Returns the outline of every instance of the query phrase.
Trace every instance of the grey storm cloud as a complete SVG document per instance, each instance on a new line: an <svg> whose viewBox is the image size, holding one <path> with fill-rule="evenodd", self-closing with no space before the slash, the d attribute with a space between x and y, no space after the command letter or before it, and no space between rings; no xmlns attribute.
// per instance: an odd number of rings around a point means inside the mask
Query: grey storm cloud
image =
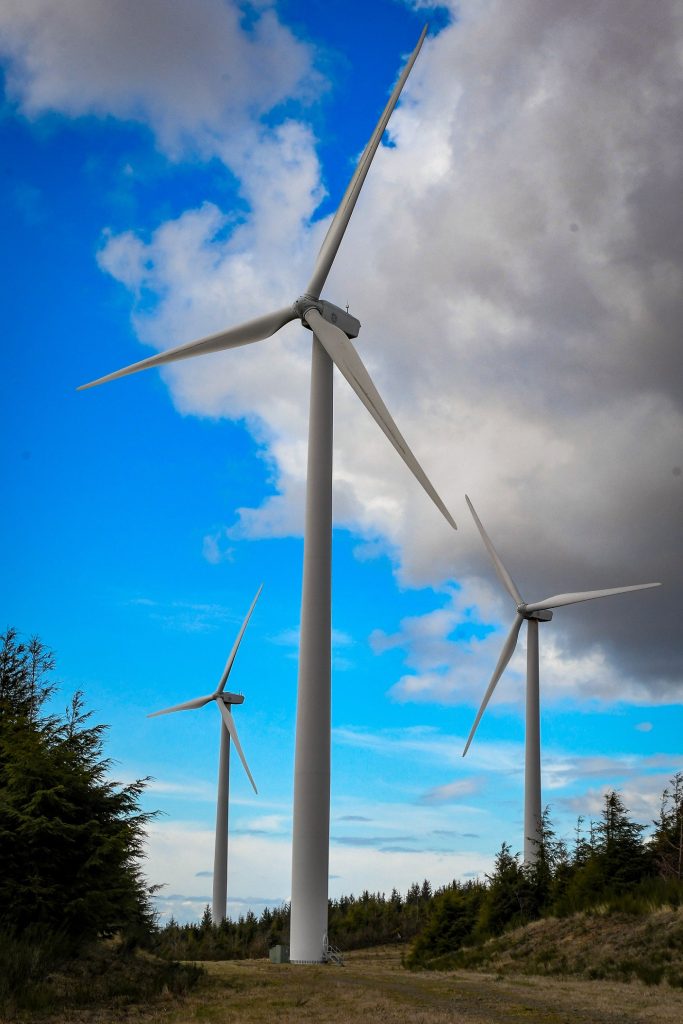
<svg viewBox="0 0 683 1024"><path fill-rule="evenodd" d="M358 346L402 431L462 527L455 536L443 525L348 390L337 391L336 522L360 535L366 552L389 550L404 585L462 586L461 608L477 603L482 619L498 625L513 617L464 506L467 491L525 599L660 579L662 589L560 610L540 640L558 664L586 653L581 696L673 703L682 699L683 397L683 202L683 8L677 0L515 0L461 0L450 25L427 41L390 128L393 145L379 151L331 276L329 299L349 300L364 325ZM182 5L120 3L25 0L2 5L0 49L9 58L9 94L30 118L48 109L146 120L167 154L212 153L228 163L249 203L249 216L226 235L227 213L208 203L167 223L143 240L132 231L104 238L99 264L131 290L134 326L143 342L159 349L222 328L226 309L239 321L294 297L305 279L326 224L315 219L323 188L312 132L302 113L264 136L256 121L288 96L305 101L316 87L315 56L265 5L251 33L244 34L234 3L207 2L195 47L161 67L156 34L161 25L168 46L183 38ZM305 353L294 327L268 343L169 370L165 377L178 410L197 415L246 417L271 458L277 492L256 509L239 510L235 536L283 536L301 531L308 373ZM439 637L401 630L423 699L474 699L495 663L482 658L459 679L458 649ZM226 51L235 57L231 85L218 76ZM160 297L152 313L134 304L142 292ZM129 56L129 18L144 19ZM441 645L437 672L420 650ZM450 675L443 676L443 651L453 656ZM603 664L591 687L591 664Z"/></svg>

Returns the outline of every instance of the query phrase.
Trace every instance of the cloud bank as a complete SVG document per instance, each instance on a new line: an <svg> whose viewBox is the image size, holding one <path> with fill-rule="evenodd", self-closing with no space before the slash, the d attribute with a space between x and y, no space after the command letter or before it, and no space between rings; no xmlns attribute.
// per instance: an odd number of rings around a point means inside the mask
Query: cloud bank
<svg viewBox="0 0 683 1024"><path fill-rule="evenodd" d="M461 497L467 490L525 597L661 579L662 591L632 595L565 611L552 625L552 643L542 642L558 686L604 697L667 701L681 700L680 575L683 513L682 316L683 9L673 0L645 6L638 0L563 3L559 0L463 0L451 25L427 42L390 129L393 145L379 151L325 293L332 301L350 304L364 324L358 347L405 436L463 527L456 536L448 530L342 380L336 390L335 518L338 523L393 552L402 584L441 585L454 578L462 583L462 606L480 608L481 593L496 583ZM259 5L246 27L235 4L206 0L188 32L181 5L27 0L2 6L0 47L10 59L9 93L29 118L47 111L138 120L150 126L158 147L173 159L218 157L237 181L249 213L238 222L209 202L159 226L149 239L130 232L105 237L99 263L130 290L139 339L155 349L178 343L291 301L303 289L326 223L315 219L324 188L311 129L304 119L271 117L286 98L305 103L320 84L311 47L298 41L268 4ZM266 343L169 368L164 376L181 413L245 418L271 463L278 492L257 509L241 509L230 530L234 537L282 536L300 531L305 472L309 340L296 324ZM467 670L456 664L448 686L426 658L412 678L395 684L403 699L445 700L468 691ZM449 608L435 636L447 650ZM509 610L489 596L501 622ZM139 301L143 293L157 296L153 309Z"/></svg>

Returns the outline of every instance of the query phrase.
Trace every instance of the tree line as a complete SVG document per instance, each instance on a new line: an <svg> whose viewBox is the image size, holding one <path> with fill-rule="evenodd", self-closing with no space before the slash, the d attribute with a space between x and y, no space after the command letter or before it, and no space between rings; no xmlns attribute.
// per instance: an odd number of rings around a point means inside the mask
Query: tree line
<svg viewBox="0 0 683 1024"><path fill-rule="evenodd" d="M36 636L24 643L11 628L0 639L0 845L4 867L0 875L0 976L23 941L34 953L36 941L72 953L102 936L121 935L130 947L140 942L161 957L185 960L262 957L273 944L289 944L289 908L288 904L214 924L208 907L199 923L158 925L153 903L154 889L142 874L143 843L152 814L141 811L140 800L147 779L123 785L109 780L111 763L103 754L105 725L93 725L79 692L62 715L45 711L55 691L53 655ZM433 891L429 881L415 882L406 893L364 893L329 900L329 940L342 950L392 943L406 944L406 963L414 967L545 915L563 916L600 906L610 910L680 904L683 891L683 773L676 774L663 792L659 814L649 837L644 826L632 820L618 791L606 793L600 819L587 823L580 817L571 844L556 834L548 809L543 813L535 864L523 865L508 843L502 843L490 875L463 883L457 881Z"/></svg>
<svg viewBox="0 0 683 1024"><path fill-rule="evenodd" d="M428 917L407 958L408 966L425 966L434 959L483 942L510 929L547 916L564 917L583 911L646 913L660 905L680 906L683 901L683 773L676 773L662 793L659 814L650 837L643 836L647 827L632 820L618 790L606 793L600 818L587 824L579 817L572 846L556 835L548 808L543 811L535 863L523 865L508 843L502 842L491 874L484 879L465 883L454 882L435 896Z"/></svg>
<svg viewBox="0 0 683 1024"><path fill-rule="evenodd" d="M491 873L480 879L452 883L434 890L428 880L411 885L406 893L365 892L328 901L328 931L330 942L343 951L385 944L406 943L406 966L418 967L470 945L476 945L507 930L546 916L565 916L589 910L643 912L665 904L679 906L683 901L683 773L676 774L662 793L660 812L651 836L644 838L645 826L633 821L618 791L606 793L600 819L587 823L579 817L572 846L555 834L548 808L543 812L536 863L524 866L506 841L501 844ZM214 925L208 905L199 923L179 924L173 920L153 934L152 947L163 956L200 960L266 957L271 946L288 942L290 907L287 903L275 909L267 908L257 917L253 912Z"/></svg>
<svg viewBox="0 0 683 1024"><path fill-rule="evenodd" d="M198 923L179 924L173 919L156 931L152 941L152 948L161 955L185 959L209 960L238 959L266 957L272 945L289 944L290 905L285 903L276 908L265 908L259 916L250 911L235 920L227 919L217 924L212 921L209 905ZM331 944L343 950L348 950L386 944L407 943L417 935L428 916L434 897L431 882L413 883L404 895L394 888L390 894L364 891L358 896L346 895L328 901L328 934Z"/></svg>

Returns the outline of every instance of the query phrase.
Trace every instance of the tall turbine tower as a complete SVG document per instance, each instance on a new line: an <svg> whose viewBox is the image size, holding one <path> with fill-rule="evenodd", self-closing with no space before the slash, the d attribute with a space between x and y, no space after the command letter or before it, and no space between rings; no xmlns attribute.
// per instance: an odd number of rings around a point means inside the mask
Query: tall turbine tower
<svg viewBox="0 0 683 1024"><path fill-rule="evenodd" d="M516 605L516 615L510 632L504 644L497 664L463 751L463 757L466 755L480 720L499 680L514 653L523 620L527 622L526 740L525 759L524 863L534 863L537 858L541 819L540 706L538 624L552 620L552 609L604 597L660 586L659 582L595 591L561 594L531 603L525 603L493 545L467 495L468 506L500 580Z"/></svg>
<svg viewBox="0 0 683 1024"><path fill-rule="evenodd" d="M313 332L300 650L296 730L290 949L293 962L320 962L325 956L324 942L327 930L330 776L330 703L332 482L332 368L335 364L434 503L454 529L454 520L399 431L351 341L359 334L360 324L355 317L320 296L382 135L426 36L425 28L363 153L322 244L306 292L292 304L222 332L155 355L82 386L86 388L151 367L201 354L223 350L265 340L295 318Z"/></svg>
<svg viewBox="0 0 683 1024"><path fill-rule="evenodd" d="M213 693L149 714L150 718L175 712L198 709L214 701L221 715L220 732L220 747L214 855L212 906L212 919L216 925L227 917L227 876L229 777L230 743L231 738L255 793L257 789L243 753L231 709L233 705L244 703L244 695L224 691L244 633L262 589L261 584L240 629L216 689Z"/></svg>

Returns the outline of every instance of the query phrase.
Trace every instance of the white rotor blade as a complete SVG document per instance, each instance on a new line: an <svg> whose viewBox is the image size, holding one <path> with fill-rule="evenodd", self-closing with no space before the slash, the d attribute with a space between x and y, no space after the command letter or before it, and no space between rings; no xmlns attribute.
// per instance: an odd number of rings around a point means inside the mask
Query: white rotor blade
<svg viewBox="0 0 683 1024"><path fill-rule="evenodd" d="M150 714L146 717L156 717L162 715L179 711L198 709L208 704L211 700L215 699L215 694L205 696L171 707Z"/></svg>
<svg viewBox="0 0 683 1024"><path fill-rule="evenodd" d="M522 615L518 613L503 647L497 664L481 705L474 722L465 746L462 757L466 755L480 720L499 680L508 664L516 647L521 624L524 620Z"/></svg>
<svg viewBox="0 0 683 1024"><path fill-rule="evenodd" d="M657 587L661 585L659 582L651 583L595 591L571 593L553 596L538 602L534 602L526 605L525 610L529 612L556 608L577 603L630 592Z"/></svg>
<svg viewBox="0 0 683 1024"><path fill-rule="evenodd" d="M255 792L258 793L257 788L246 761L238 736L234 719L230 710L219 697L216 701L223 719L225 725L229 733L249 779Z"/></svg>
<svg viewBox="0 0 683 1024"><path fill-rule="evenodd" d="M519 591L502 561L484 528L468 496L465 494L465 498L476 525L493 563L494 567L499 578L508 592L512 597L517 605L523 604L523 600Z"/></svg>
<svg viewBox="0 0 683 1024"><path fill-rule="evenodd" d="M426 25L414 50L404 68L376 127L362 154L353 176L349 184L321 246L312 276L305 293L318 299L324 285L344 234L372 161L404 85L422 46L427 30Z"/></svg>
<svg viewBox="0 0 683 1024"><path fill-rule="evenodd" d="M340 328L324 320L318 310L313 307L305 312L305 318L330 357L373 417L408 467L452 527L457 528L454 520L404 439L374 385L367 370L351 342Z"/></svg>
<svg viewBox="0 0 683 1024"><path fill-rule="evenodd" d="M237 652L248 623L258 599L263 588L263 584L261 584L243 622L227 661L217 689L217 693L223 692Z"/></svg>
<svg viewBox="0 0 683 1024"><path fill-rule="evenodd" d="M145 369L207 353L216 352L257 342L271 336L298 316L291 305L246 322L229 329L154 355L81 386L76 390L84 390Z"/></svg>

